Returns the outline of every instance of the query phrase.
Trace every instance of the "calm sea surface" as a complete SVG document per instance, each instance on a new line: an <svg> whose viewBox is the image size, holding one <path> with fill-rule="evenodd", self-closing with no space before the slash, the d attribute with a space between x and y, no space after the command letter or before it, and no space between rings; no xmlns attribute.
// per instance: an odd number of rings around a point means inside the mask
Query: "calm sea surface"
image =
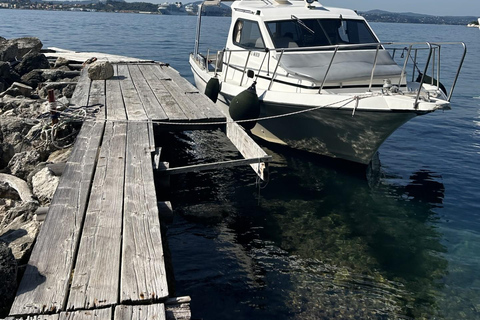
<svg viewBox="0 0 480 320"><path fill-rule="evenodd" d="M470 49L452 103L452 110L419 117L409 122L391 136L379 150L380 168L368 172L343 164L339 165L315 156L269 145L264 148L275 157L270 169L271 178L267 186L257 185L254 174L247 168L183 175L172 178L172 191L168 197L173 203L176 215L173 223L168 226L168 237L175 271L177 295L191 295L194 318L208 319L396 319L414 318L455 319L480 319L480 89L478 78L480 71L480 31L474 27L373 23L372 27L383 41L464 41ZM193 48L196 18L187 16L0 10L0 37L38 36L46 47L51 46L74 50L104 52L168 62L192 82L187 56ZM195 133L164 136L164 143L172 142L166 155L172 166L235 158L239 156L220 132ZM222 48L230 18L205 17L203 21L212 25L204 30L205 47ZM453 61L442 61L444 67L453 71L456 66ZM443 80L448 87L453 80L444 73Z"/></svg>

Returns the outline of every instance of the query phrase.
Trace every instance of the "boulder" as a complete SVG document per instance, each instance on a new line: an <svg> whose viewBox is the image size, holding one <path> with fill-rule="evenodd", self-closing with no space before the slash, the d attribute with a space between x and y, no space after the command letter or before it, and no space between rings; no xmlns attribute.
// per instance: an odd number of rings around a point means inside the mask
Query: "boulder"
<svg viewBox="0 0 480 320"><path fill-rule="evenodd" d="M21 204L23 205L9 211L10 217L16 216L10 223L3 227L3 231L0 231L0 241L6 242L11 250L15 258L19 264L24 264L28 262L28 258L39 230L41 224L34 220L34 215L38 207L38 203L33 202Z"/></svg>
<svg viewBox="0 0 480 320"><path fill-rule="evenodd" d="M58 57L55 62L54 67L54 68L58 68L63 66L67 66L70 62L69 60L63 57Z"/></svg>
<svg viewBox="0 0 480 320"><path fill-rule="evenodd" d="M0 61L0 78L6 78L10 77L10 64L8 62Z"/></svg>
<svg viewBox="0 0 480 320"><path fill-rule="evenodd" d="M20 152L15 154L11 159L8 164L8 169L9 167L11 173L19 178L26 179L30 171L34 169L36 164L41 161L41 156L34 148L33 150Z"/></svg>
<svg viewBox="0 0 480 320"><path fill-rule="evenodd" d="M106 80L112 77L113 77L114 73L113 67L111 63L107 61L95 61L95 62L88 66L88 75L91 80Z"/></svg>
<svg viewBox="0 0 480 320"><path fill-rule="evenodd" d="M39 84L44 82L46 80L45 79L41 73L34 70L26 74L21 77L22 82L32 87L33 88L37 88Z"/></svg>
<svg viewBox="0 0 480 320"><path fill-rule="evenodd" d="M6 61L6 62L10 61L14 61L19 54L18 45L9 41L3 41L5 42L0 42L0 61Z"/></svg>
<svg viewBox="0 0 480 320"><path fill-rule="evenodd" d="M37 38L35 37L21 37L23 38L18 38L9 40L8 42L11 43L16 44L18 48L18 54L19 58L24 57L27 53L31 52L35 52L39 53L43 46L42 42Z"/></svg>
<svg viewBox="0 0 480 320"><path fill-rule="evenodd" d="M4 242L0 242L0 317L6 317L15 296L17 285L17 263L14 257L10 248Z"/></svg>
<svg viewBox="0 0 480 320"><path fill-rule="evenodd" d="M63 149L57 150L51 153L48 158L47 161L49 163L63 163L67 162L69 158L72 151L72 148L66 148L68 149Z"/></svg>
<svg viewBox="0 0 480 320"><path fill-rule="evenodd" d="M48 205L51 201L57 187L59 183L60 178L53 173L47 166L33 176L32 179L33 192L36 196L42 205Z"/></svg>
<svg viewBox="0 0 480 320"><path fill-rule="evenodd" d="M32 145L26 137L32 127L39 122L35 120L22 120L18 118L5 117L5 112L1 118L0 116L0 150L1 148L0 168L5 167L11 160L15 153L28 150L33 149ZM12 98L3 108L18 108L22 100Z"/></svg>
<svg viewBox="0 0 480 320"><path fill-rule="evenodd" d="M32 51L32 52L27 53L19 64L15 66L15 70L18 74L22 75L26 74L35 69L49 69L50 67L49 62L45 55L37 52Z"/></svg>

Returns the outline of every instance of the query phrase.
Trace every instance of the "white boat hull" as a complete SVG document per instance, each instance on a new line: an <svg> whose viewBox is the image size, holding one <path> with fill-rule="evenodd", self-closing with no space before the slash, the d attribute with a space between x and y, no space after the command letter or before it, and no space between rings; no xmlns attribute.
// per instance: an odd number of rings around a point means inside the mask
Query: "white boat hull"
<svg viewBox="0 0 480 320"><path fill-rule="evenodd" d="M390 109L383 111L375 111L371 110L365 111L359 109L354 112L352 107L343 109L335 108L325 108L303 113L261 121L250 131L255 135L267 141L318 154L335 158L339 158L363 164L368 164L382 143L397 129L406 122L417 115L418 111L410 111L402 110L394 111ZM261 110L260 119L294 112L307 108L304 106L288 104L274 103L261 99ZM193 64L192 68L197 88L204 93L209 76L199 68L195 69ZM216 105L228 115L228 105L232 96L221 91Z"/></svg>

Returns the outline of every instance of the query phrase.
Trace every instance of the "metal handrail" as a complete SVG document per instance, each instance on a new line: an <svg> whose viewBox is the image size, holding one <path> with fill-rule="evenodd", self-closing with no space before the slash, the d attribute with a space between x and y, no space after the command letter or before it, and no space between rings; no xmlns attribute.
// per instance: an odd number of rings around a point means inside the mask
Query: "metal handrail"
<svg viewBox="0 0 480 320"><path fill-rule="evenodd" d="M393 47L384 48L388 46L408 45L408 51L401 72L399 86L401 85L406 75L406 69L408 66L408 60L413 62L412 83L414 80L416 69L422 74L419 89L416 96L415 105L417 105L420 96L420 92L425 80L425 76L430 67L432 68L432 79L431 84L440 87L441 54L441 47L445 45L456 45L461 44L463 47L463 53L451 88L447 99L450 101L460 73L467 51L466 46L464 42L438 42L434 43L426 42L386 42L382 43L351 44L333 45L318 47L284 48L264 49L262 48L223 50L224 56L228 51L228 61L222 63L226 64L224 78L224 82L226 81L232 53L239 52L248 52L248 57L243 68L243 74L247 71L250 56L252 52L256 52L268 54L268 61L266 65L270 68L270 51L274 51L280 54L272 58L277 60L268 88L270 90L277 75L279 65L285 53L313 51L325 51L332 50L334 51L318 92L321 93L332 65L339 50L346 49L358 49L373 50L372 46L376 46L375 58L373 62L372 70L369 83L369 90L371 90L373 83L378 57L379 50L393 50L393 52L400 50L407 50L406 46L397 48ZM418 54L422 50L428 50L428 56L423 73L418 68L417 62ZM258 73L265 71L262 64ZM241 79L240 85L243 85L244 74ZM432 55L436 55L431 65ZM435 69L437 79L433 80L433 75L435 75ZM414 58L411 57L411 51L414 51ZM414 48L421 45L426 47ZM218 58L216 62L218 65Z"/></svg>

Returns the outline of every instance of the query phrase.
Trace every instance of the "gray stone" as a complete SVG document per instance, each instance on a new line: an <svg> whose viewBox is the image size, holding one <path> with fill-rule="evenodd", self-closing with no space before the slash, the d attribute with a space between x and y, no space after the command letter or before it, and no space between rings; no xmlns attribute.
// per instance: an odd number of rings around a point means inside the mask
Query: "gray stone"
<svg viewBox="0 0 480 320"><path fill-rule="evenodd" d="M19 58L23 57L25 55L30 52L35 52L39 53L43 46L42 42L37 38L35 37L21 37L23 38L18 38L9 40L9 42L17 45Z"/></svg>
<svg viewBox="0 0 480 320"><path fill-rule="evenodd" d="M17 263L13 254L10 248L4 242L0 242L0 317L6 317L15 296L17 285Z"/></svg>
<svg viewBox="0 0 480 320"><path fill-rule="evenodd" d="M23 75L21 78L22 82L34 88L37 88L39 84L45 81L45 79L41 73L34 70L28 73Z"/></svg>
<svg viewBox="0 0 480 320"><path fill-rule="evenodd" d="M51 153L48 158L47 161L49 163L63 163L67 162L70 155L72 151L72 148L66 148L68 149L63 149L57 150Z"/></svg>
<svg viewBox="0 0 480 320"><path fill-rule="evenodd" d="M26 179L30 171L34 170L36 163L41 162L41 156L35 149L30 151L25 151L17 153L12 157L8 164L8 169L9 167L11 173L19 178Z"/></svg>
<svg viewBox="0 0 480 320"><path fill-rule="evenodd" d="M6 242L11 250L15 258L20 265L28 262L28 258L33 247L33 244L37 235L41 224L34 220L34 215L38 207L38 203L31 202L33 203L26 203L21 206L9 211L9 214L13 217L16 213L16 216L10 223L3 227L3 231L0 231L0 241Z"/></svg>
<svg viewBox="0 0 480 320"><path fill-rule="evenodd" d="M37 52L32 51L32 52L27 53L19 64L15 66L15 70L21 75L22 75L26 74L35 69L49 69L50 67L48 60L45 55Z"/></svg>
<svg viewBox="0 0 480 320"><path fill-rule="evenodd" d="M34 121L5 116L5 112L0 119L0 150L1 148L0 168L5 167L17 152L29 150L34 148L29 141L25 137L34 125L38 123L38 121ZM5 109L10 108L18 108L22 100L13 98L12 98L2 107ZM6 100L4 96L3 100Z"/></svg>
<svg viewBox="0 0 480 320"><path fill-rule="evenodd" d="M60 178L53 173L48 167L45 167L32 177L33 192L36 196L42 205L48 205L51 201L57 187L59 183Z"/></svg>
<svg viewBox="0 0 480 320"><path fill-rule="evenodd" d="M9 185L10 187L11 188L15 190L17 195L18 195L18 199L22 200L23 202L27 202L34 201L32 192L26 182L26 181L14 176L2 173L0 173L0 183L4 183ZM8 197L11 199L15 199L17 198Z"/></svg>
<svg viewBox="0 0 480 320"><path fill-rule="evenodd" d="M58 68L63 66L67 66L70 62L69 60L63 57L58 57L55 62L54 67L54 68Z"/></svg>
<svg viewBox="0 0 480 320"><path fill-rule="evenodd" d="M0 42L0 61L6 61L6 62L10 61L14 61L19 54L18 45L15 43L11 43L10 41L6 41L4 42Z"/></svg>
<svg viewBox="0 0 480 320"><path fill-rule="evenodd" d="M93 63L88 67L88 75L91 80L106 80L112 77L113 77L114 73L113 67L111 63L107 61L97 61Z"/></svg>

